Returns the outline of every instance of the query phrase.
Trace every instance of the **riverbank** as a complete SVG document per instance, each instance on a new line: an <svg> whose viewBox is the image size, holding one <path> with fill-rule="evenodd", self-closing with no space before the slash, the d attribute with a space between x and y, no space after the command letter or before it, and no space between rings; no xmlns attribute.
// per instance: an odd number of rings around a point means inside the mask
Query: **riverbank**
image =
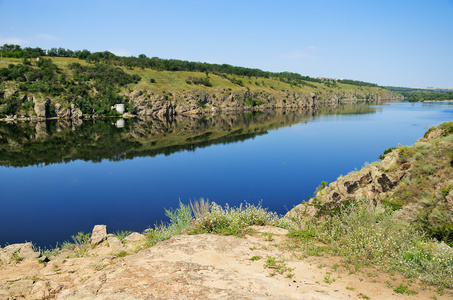
<svg viewBox="0 0 453 300"><path fill-rule="evenodd" d="M141 116L168 117L179 115L191 115L227 112L285 109L314 109L324 106L333 106L364 101L374 104L386 101L402 101L403 96L372 84L352 81L345 82L315 79L298 75L297 81L282 78L280 73L262 77L209 73L182 71L169 71L144 68L121 67L106 63L89 63L84 60L61 58L44 58L37 60L21 60L11 58L0 60L1 75L0 80L0 120L7 121L17 120L32 121L56 118L61 119L85 119L102 118L106 116L122 116L126 117ZM204 78L209 84L199 84L199 78Z"/></svg>

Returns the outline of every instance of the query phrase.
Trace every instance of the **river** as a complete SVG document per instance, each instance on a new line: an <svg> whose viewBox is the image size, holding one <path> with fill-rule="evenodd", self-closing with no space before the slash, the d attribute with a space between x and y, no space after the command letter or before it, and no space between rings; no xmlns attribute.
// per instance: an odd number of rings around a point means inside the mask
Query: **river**
<svg viewBox="0 0 453 300"><path fill-rule="evenodd" d="M179 201L186 204L202 197L221 205L237 206L244 202L259 204L281 214L309 198L321 181L334 181L338 176L360 168L368 162L375 161L384 150L398 145L412 145L430 126L453 120L453 103L416 103L400 102L371 106L364 104L352 105L312 112L264 112L196 117L178 117L170 119L78 121L50 121L38 123L0 124L0 245L30 241L41 247L53 247L81 231L87 233L97 224L106 224L109 232L121 230L141 231L162 221L167 222L164 209L177 208Z"/></svg>

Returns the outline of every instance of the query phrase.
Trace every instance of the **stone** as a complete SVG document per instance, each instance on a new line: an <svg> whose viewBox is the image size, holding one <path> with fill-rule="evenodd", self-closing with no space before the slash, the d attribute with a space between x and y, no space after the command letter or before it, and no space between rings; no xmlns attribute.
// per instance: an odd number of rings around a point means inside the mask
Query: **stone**
<svg viewBox="0 0 453 300"><path fill-rule="evenodd" d="M89 244L90 244L93 246L99 245L101 243L105 240L107 239L107 234L106 225L95 225L92 232L91 236L89 240Z"/></svg>
<svg viewBox="0 0 453 300"><path fill-rule="evenodd" d="M55 103L55 108L56 116L59 118L69 118L71 115L71 111L62 107L61 104L57 103L56 105Z"/></svg>
<svg viewBox="0 0 453 300"><path fill-rule="evenodd" d="M349 194L353 194L356 190L357 192L358 186L358 182L356 181L348 181L344 183L344 185L347 189L347 193Z"/></svg>
<svg viewBox="0 0 453 300"><path fill-rule="evenodd" d="M123 245L120 239L112 234L109 234L107 238L107 242L111 250L111 251L115 251L122 248L123 246Z"/></svg>
<svg viewBox="0 0 453 300"><path fill-rule="evenodd" d="M136 116L129 113L124 113L122 117L127 119L132 118L134 118Z"/></svg>
<svg viewBox="0 0 453 300"><path fill-rule="evenodd" d="M8 290L9 296L13 299L22 298L22 295L30 294L33 288L33 281L31 280L20 280L14 282L10 285ZM9 299L11 298L6 298Z"/></svg>
<svg viewBox="0 0 453 300"><path fill-rule="evenodd" d="M71 105L71 117L77 119L83 118L83 114L81 110L76 105L72 104Z"/></svg>
<svg viewBox="0 0 453 300"><path fill-rule="evenodd" d="M378 179L378 183L381 185L383 193L384 192L386 192L394 188L397 184L397 182L393 182L386 174L381 174L383 175L379 178Z"/></svg>
<svg viewBox="0 0 453 300"><path fill-rule="evenodd" d="M39 256L38 262L42 263L46 263L50 261L50 259L46 256L41 256L40 258Z"/></svg>
<svg viewBox="0 0 453 300"><path fill-rule="evenodd" d="M34 106L34 110L38 118L39 117L46 118L47 116L48 106L50 102L51 101L47 100L38 99L35 97L33 97Z"/></svg>
<svg viewBox="0 0 453 300"><path fill-rule="evenodd" d="M145 240L145 235L135 232L133 232L125 238L125 240L127 243L132 242L141 242Z"/></svg>
<svg viewBox="0 0 453 300"><path fill-rule="evenodd" d="M2 249L0 249L0 258L1 260L10 261L14 259L14 255L22 260L27 259L27 260L36 259L40 257L40 253L34 251L32 243L22 243L20 244L15 244L9 245Z"/></svg>

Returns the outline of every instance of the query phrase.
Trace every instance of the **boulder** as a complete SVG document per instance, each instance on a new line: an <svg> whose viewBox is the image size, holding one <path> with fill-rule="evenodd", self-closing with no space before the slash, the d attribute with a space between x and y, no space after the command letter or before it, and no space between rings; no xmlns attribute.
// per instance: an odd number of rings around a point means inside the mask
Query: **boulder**
<svg viewBox="0 0 453 300"><path fill-rule="evenodd" d="M61 104L57 103L56 105L55 103L55 108L56 116L59 118L70 118L71 114L71 111L69 109L63 108Z"/></svg>
<svg viewBox="0 0 453 300"><path fill-rule="evenodd" d="M106 225L95 225L92 232L91 236L89 240L89 244L90 244L93 246L95 246L101 243L105 240L107 239L107 234Z"/></svg>
<svg viewBox="0 0 453 300"><path fill-rule="evenodd" d="M38 98L34 97L33 98L34 106L34 110L38 118L39 117L46 118L48 109L48 106L50 102L49 100L36 99Z"/></svg>
<svg viewBox="0 0 453 300"><path fill-rule="evenodd" d="M71 105L71 114L70 114L72 118L74 118L78 119L83 118L83 114L81 110L76 105L72 104Z"/></svg>
<svg viewBox="0 0 453 300"><path fill-rule="evenodd" d="M143 242L145 239L146 238L145 235L135 232L133 232L125 238L126 243L132 243Z"/></svg>
<svg viewBox="0 0 453 300"><path fill-rule="evenodd" d="M109 234L107 238L107 241L109 246L112 250L113 251L120 249L123 247L123 244L119 238L112 234Z"/></svg>
<svg viewBox="0 0 453 300"><path fill-rule="evenodd" d="M34 251L32 243L23 243L19 244L15 244L9 245L2 249L0 249L0 260L9 261L15 260L18 262L24 260L30 260L37 259L41 256L39 252Z"/></svg>

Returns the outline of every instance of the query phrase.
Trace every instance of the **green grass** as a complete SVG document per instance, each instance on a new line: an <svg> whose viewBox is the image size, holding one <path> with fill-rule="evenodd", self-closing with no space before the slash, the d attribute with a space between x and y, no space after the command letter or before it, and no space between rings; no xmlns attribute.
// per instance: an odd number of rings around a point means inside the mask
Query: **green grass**
<svg viewBox="0 0 453 300"><path fill-rule="evenodd" d="M127 252L123 250L117 253L112 254L117 257L124 257L128 255L128 254Z"/></svg>
<svg viewBox="0 0 453 300"><path fill-rule="evenodd" d="M121 230L123 231L118 231L113 234L116 236L124 245L125 243L125 238L133 232L131 231L125 231Z"/></svg>
<svg viewBox="0 0 453 300"><path fill-rule="evenodd" d="M181 204L175 209L166 209L166 214L169 218L171 222L157 224L152 228L146 229L147 241L147 245L151 246L160 241L165 240L182 233L194 234L207 233L214 233L226 235L231 235L242 236L247 232L249 225L274 225L287 228L292 227L293 223L289 220L280 217L275 213L269 212L260 205L253 205L246 203L243 207L242 203L239 207L229 207L228 205L222 207L213 202L203 201L203 208L194 219L191 207L195 207L201 205L196 201L190 205ZM209 204L209 208L205 207Z"/></svg>
<svg viewBox="0 0 453 300"><path fill-rule="evenodd" d="M21 256L20 255L20 249L18 250L13 252L12 255L12 260L16 263L17 263L21 262L24 258Z"/></svg>
<svg viewBox="0 0 453 300"><path fill-rule="evenodd" d="M298 248L313 256L319 253L327 253L344 257L346 265L355 271L371 267L384 272L398 271L408 278L417 278L427 284L449 288L453 288L453 251L430 239L425 235L416 230L413 226L396 218L393 210L379 203L374 205L364 200L354 204L344 209L338 214L325 221L308 221L305 230L293 231L288 235L301 244ZM319 240L327 245L320 251L315 251Z"/></svg>
<svg viewBox="0 0 453 300"><path fill-rule="evenodd" d="M207 74L200 72L172 71L160 71L152 69L141 69L139 68L131 69L124 67L119 67L130 75L139 75L142 79L136 84L129 84L121 90L125 92L132 90L140 90L161 95L165 91L174 93L172 99L182 101L185 93L192 92L196 90L204 90L210 93L222 93L226 94L239 91L243 92L248 90L254 93L264 92L274 96L282 100L285 96L289 98L295 93L299 93L307 95L311 93L315 93L319 99L330 99L332 93L339 93L346 96L356 95L357 98L365 100L368 95L378 95L384 98L392 95L389 91L381 88L373 87L359 87L351 85L338 83L336 88L328 88L325 84L316 82L306 82L300 87L296 86L271 78L259 78L226 74L230 79L234 78L243 82L243 86L233 83L229 80L213 73L209 73L209 80L212 84L212 88L200 85L189 84L185 81L189 77L205 78ZM70 81L72 77L72 71L68 69L68 64L76 62L82 65L90 65L83 60L79 60L74 58L65 58L60 57L51 59L67 77ZM22 64L22 59L5 58L0 61L0 68L7 68L9 64Z"/></svg>
<svg viewBox="0 0 453 300"><path fill-rule="evenodd" d="M400 284L398 287L394 288L394 292L401 294L413 295L418 294L418 292L414 290L409 289L407 285Z"/></svg>

